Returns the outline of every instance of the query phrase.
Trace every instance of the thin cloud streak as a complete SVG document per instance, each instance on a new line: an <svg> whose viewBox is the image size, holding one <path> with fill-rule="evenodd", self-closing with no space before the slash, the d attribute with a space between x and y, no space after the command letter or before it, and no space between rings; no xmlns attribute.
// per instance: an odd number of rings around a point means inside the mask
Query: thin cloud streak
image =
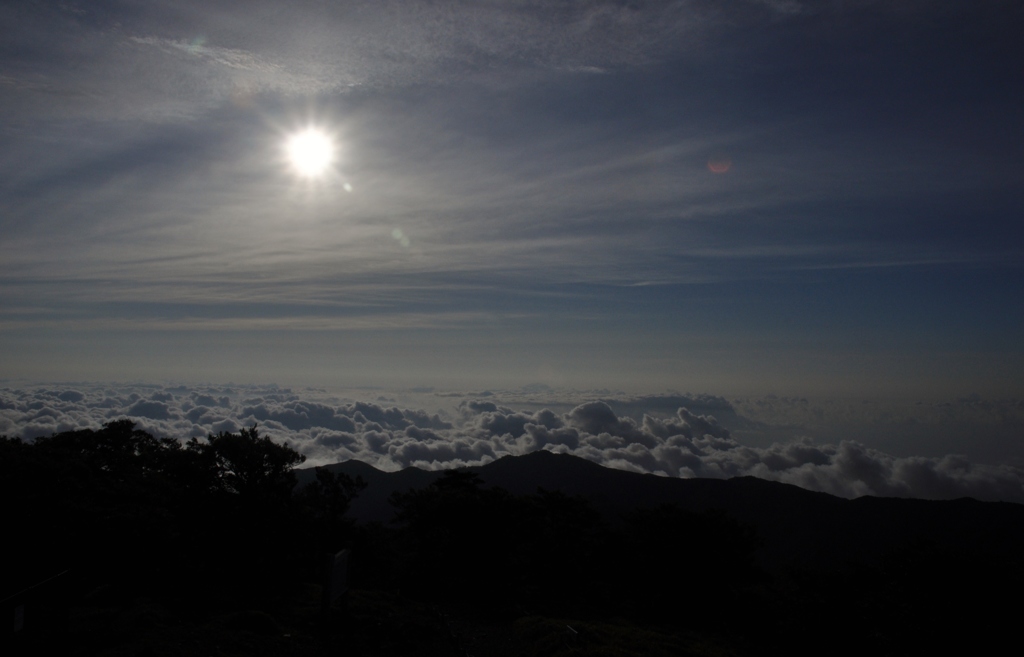
<svg viewBox="0 0 1024 657"><path fill-rule="evenodd" d="M346 331L436 329L468 329L516 318L518 316L497 316L487 313L458 312L444 313L376 313L365 315L338 316L289 314L285 317L141 317L137 316L119 317L83 317L74 313L62 318L47 317L48 309L21 309L14 318L0 319L0 329L14 330L37 329L73 329L83 331L263 331ZM42 317L26 317L30 314L40 313Z"/></svg>

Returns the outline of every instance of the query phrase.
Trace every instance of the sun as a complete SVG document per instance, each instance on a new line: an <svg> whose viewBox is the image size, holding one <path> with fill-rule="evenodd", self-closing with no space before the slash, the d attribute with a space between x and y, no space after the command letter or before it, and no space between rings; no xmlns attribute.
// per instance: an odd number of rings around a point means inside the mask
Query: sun
<svg viewBox="0 0 1024 657"><path fill-rule="evenodd" d="M286 155L293 169L301 176L309 178L316 178L325 174L335 160L335 150L333 140L328 134L319 129L310 127L296 133L287 138L285 145Z"/></svg>

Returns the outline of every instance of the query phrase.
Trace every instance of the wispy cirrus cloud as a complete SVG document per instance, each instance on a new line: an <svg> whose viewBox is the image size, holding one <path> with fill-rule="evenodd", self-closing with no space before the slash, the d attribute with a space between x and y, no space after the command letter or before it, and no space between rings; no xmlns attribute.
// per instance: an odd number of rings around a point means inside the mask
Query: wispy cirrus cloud
<svg viewBox="0 0 1024 657"><path fill-rule="evenodd" d="M271 2L251 3L242 11L231 3L152 3L143 9L118 12L114 7L72 3L39 4L30 11L0 11L0 22L12 39L4 79L26 97L9 99L50 116L111 117L180 120L230 98L243 103L250 95L267 92L303 95L334 92L357 86L387 86L487 78L490 71L540 67L588 71L610 66L636 66L679 49L687 41L679 37L702 29L709 17L696 3L658 4L630 9L610 2L592 2L563 7L557 11L529 2L475 3L359 2L336 6L313 2L294 2L287 13ZM78 103L41 103L40 93L78 96Z"/></svg>

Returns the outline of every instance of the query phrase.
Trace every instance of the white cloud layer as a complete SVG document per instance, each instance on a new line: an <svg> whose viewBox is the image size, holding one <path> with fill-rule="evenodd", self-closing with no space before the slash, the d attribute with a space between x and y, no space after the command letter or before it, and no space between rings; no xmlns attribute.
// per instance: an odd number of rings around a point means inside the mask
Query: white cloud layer
<svg viewBox="0 0 1024 657"><path fill-rule="evenodd" d="M431 470L481 464L509 455L520 455L541 449L572 454L612 468L682 478L755 476L845 497L869 495L947 499L969 496L984 500L1024 502L1024 470L1006 465L980 465L958 455L896 457L852 439L818 445L809 439L757 447L741 444L714 416L692 412L685 407L657 416L637 411L645 399L591 401L575 405L566 411L516 409L500 404L492 394L466 396L451 412L402 408L385 396L369 402L341 399L319 392L248 386L106 386L80 385L0 389L0 434L31 439L57 432L101 427L105 422L128 416L154 435L184 439L258 424L263 434L291 445L307 457L307 464L326 464L355 458L387 471L413 466ZM742 422L725 400L707 396L678 398L696 408L721 407L726 414ZM664 410L664 398L647 398L654 414ZM642 419L615 413L608 401Z"/></svg>

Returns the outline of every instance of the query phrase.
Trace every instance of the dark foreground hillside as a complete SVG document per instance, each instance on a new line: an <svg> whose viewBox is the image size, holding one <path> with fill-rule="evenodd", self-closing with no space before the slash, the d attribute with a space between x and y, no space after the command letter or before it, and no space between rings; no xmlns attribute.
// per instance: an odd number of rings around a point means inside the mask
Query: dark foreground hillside
<svg viewBox="0 0 1024 657"><path fill-rule="evenodd" d="M1014 598L1024 579L1024 506L971 501L935 502L886 499L846 500L756 479L680 480L609 470L578 458L542 452L455 472L380 472L358 461L302 471L300 455L249 430L189 441L157 440L122 420L99 430L61 434L31 443L0 439L0 483L9 507L0 594L4 653L94 655L665 655L856 654L909 655L949 649L991 650L1012 636L1021 608ZM323 610L325 555L349 548L347 595Z"/></svg>
<svg viewBox="0 0 1024 657"><path fill-rule="evenodd" d="M679 479L610 469L571 455L540 451L523 456L502 458L486 465L465 469L478 475L485 487L499 487L514 494L529 495L541 488L583 498L611 522L632 510L669 504L695 514L716 509L756 530L759 539L758 562L772 572L839 567L850 562L875 563L902 547L929 544L932 549L954 552L977 552L997 560L1009 559L1024 540L1024 504L982 502L968 498L946 501L867 497L849 500L792 486L751 477L728 479ZM411 468L388 474L359 461L350 461L325 467L329 471L361 478L370 485L351 504L349 516L362 522L389 522L395 512L390 497L396 492L428 486L444 474ZM312 469L297 469L299 483L312 480Z"/></svg>

